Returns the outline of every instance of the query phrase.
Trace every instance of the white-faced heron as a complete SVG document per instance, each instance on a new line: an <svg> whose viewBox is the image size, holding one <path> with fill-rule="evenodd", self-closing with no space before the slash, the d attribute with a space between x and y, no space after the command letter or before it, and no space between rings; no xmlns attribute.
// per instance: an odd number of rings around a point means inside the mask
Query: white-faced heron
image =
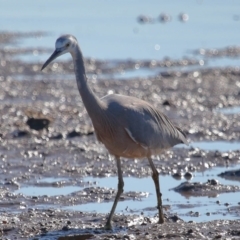
<svg viewBox="0 0 240 240"><path fill-rule="evenodd" d="M123 191L124 184L121 167L120 157L131 158L148 158L149 163L152 170L152 177L155 185L157 198L157 205L159 216L159 223L163 223L164 219L162 207L162 202L159 181L159 174L151 158L152 155L157 155L177 144L183 143L187 144L187 140L185 135L181 129L175 126L171 122L164 114L147 102L134 97L126 96L118 94L111 94L99 99L88 85L87 80L82 52L75 37L71 35L63 35L56 40L55 51L44 64L42 70L51 62L58 57L66 53L70 53L73 60L77 84L83 102L90 117L96 133L97 139L104 144L110 154L114 155L116 159L118 175L118 190L110 213L106 223L106 228L111 230L111 221L120 196Z"/></svg>

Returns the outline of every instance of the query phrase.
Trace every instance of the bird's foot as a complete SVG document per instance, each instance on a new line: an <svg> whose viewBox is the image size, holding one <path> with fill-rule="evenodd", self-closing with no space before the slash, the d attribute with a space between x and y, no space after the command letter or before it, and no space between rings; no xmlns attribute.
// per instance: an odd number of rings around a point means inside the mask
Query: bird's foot
<svg viewBox="0 0 240 240"><path fill-rule="evenodd" d="M107 222L104 227L104 230L113 230L113 228L110 222Z"/></svg>
<svg viewBox="0 0 240 240"><path fill-rule="evenodd" d="M161 210L159 213L159 218L158 222L159 224L163 224L164 222L164 216Z"/></svg>
<svg viewBox="0 0 240 240"><path fill-rule="evenodd" d="M161 224L165 223L164 222L164 219L159 219L158 223Z"/></svg>

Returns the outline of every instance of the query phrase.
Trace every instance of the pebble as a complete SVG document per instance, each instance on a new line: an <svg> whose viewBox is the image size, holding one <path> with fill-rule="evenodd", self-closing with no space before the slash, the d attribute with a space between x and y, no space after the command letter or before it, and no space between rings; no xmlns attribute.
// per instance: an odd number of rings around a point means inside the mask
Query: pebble
<svg viewBox="0 0 240 240"><path fill-rule="evenodd" d="M191 172L187 172L184 174L184 178L187 180L189 180L193 178L193 174Z"/></svg>
<svg viewBox="0 0 240 240"><path fill-rule="evenodd" d="M179 20L183 22L187 22L189 19L189 15L185 13L180 13L179 16Z"/></svg>
<svg viewBox="0 0 240 240"><path fill-rule="evenodd" d="M207 181L212 185L218 185L219 183L219 181L215 179L212 179Z"/></svg>
<svg viewBox="0 0 240 240"><path fill-rule="evenodd" d="M171 16L165 13L161 13L159 17L159 21L163 23L170 22L172 18Z"/></svg>
<svg viewBox="0 0 240 240"><path fill-rule="evenodd" d="M67 225L65 226L63 226L62 229L63 231L67 231L71 228Z"/></svg>

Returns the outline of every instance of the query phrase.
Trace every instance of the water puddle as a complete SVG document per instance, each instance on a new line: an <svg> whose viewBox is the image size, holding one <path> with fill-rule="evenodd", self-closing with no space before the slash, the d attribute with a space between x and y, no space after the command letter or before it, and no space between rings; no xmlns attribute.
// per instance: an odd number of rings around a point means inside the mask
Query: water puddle
<svg viewBox="0 0 240 240"><path fill-rule="evenodd" d="M70 184L66 185L68 186L59 184L60 183L63 181L64 182L66 181L67 183L68 179L66 178L55 178L47 177L49 178L44 178L39 180L37 183L37 185L31 186L24 186L14 192L17 194L21 193L22 194L28 196L44 196L44 195L48 196L67 195L73 192L77 191L82 190L82 187L78 186L68 185Z"/></svg>
<svg viewBox="0 0 240 240"><path fill-rule="evenodd" d="M47 178L40 179L39 178L38 183L49 183L53 184L53 183L62 181L66 181L69 179L67 178L59 178L49 177L45 177Z"/></svg>
<svg viewBox="0 0 240 240"><path fill-rule="evenodd" d="M202 142L195 142L191 143L191 147L192 146L196 148L200 148L200 149L209 151L214 150L212 151L217 150L221 152L233 151L240 150L240 142L236 142L220 141L214 141L212 142L204 141Z"/></svg>
<svg viewBox="0 0 240 240"><path fill-rule="evenodd" d="M234 114L239 114L240 112L240 106L236 106L234 107L229 107L216 109L216 111L227 115Z"/></svg>
<svg viewBox="0 0 240 240"><path fill-rule="evenodd" d="M210 141L192 142L188 145L190 146L182 145L183 144L175 146L177 148L189 148L193 147L194 148L198 148L207 151L217 151L222 152L235 151L240 150L240 142L234 142L224 141L218 140L220 141Z"/></svg>
<svg viewBox="0 0 240 240"><path fill-rule="evenodd" d="M77 186L73 186L55 187L46 187L30 186L26 186L28 187L23 187L16 191L15 193L21 193L27 196L42 196L46 195L49 196L66 195L71 193L77 191L81 190L81 188Z"/></svg>

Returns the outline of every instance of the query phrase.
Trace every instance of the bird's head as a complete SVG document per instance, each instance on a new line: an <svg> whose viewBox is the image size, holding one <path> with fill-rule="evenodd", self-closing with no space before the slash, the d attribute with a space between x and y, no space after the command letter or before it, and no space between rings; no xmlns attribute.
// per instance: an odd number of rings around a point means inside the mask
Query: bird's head
<svg viewBox="0 0 240 240"><path fill-rule="evenodd" d="M42 70L50 63L55 59L60 56L66 53L74 53L74 51L77 45L77 40L74 36L70 35L61 35L56 41L55 46L55 50L53 53L43 65L41 70Z"/></svg>

